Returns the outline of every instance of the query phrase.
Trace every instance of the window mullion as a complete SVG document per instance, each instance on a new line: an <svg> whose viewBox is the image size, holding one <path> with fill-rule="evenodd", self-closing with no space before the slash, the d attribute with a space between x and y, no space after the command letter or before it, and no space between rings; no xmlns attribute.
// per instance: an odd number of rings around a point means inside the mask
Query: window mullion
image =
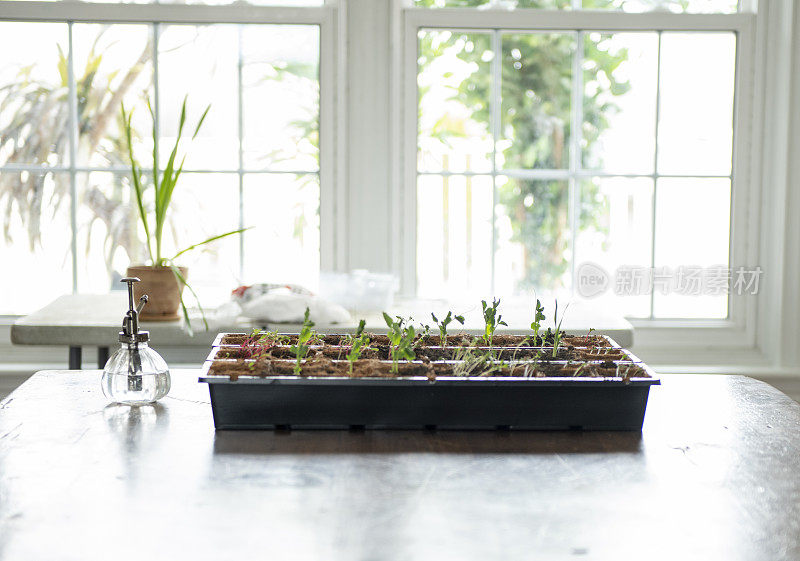
<svg viewBox="0 0 800 561"><path fill-rule="evenodd" d="M76 167L77 161L78 133L77 97L74 68L73 22L68 20L68 55L67 68L68 90L69 149L70 210L71 244L72 290L73 294L78 293L77 233L77 178Z"/></svg>
<svg viewBox="0 0 800 561"><path fill-rule="evenodd" d="M583 78L582 74L583 58L584 32L579 30L576 35L576 43L572 69L571 130L569 153L569 181L568 185L571 238L570 264L572 284L574 290L576 263L576 243L578 234L581 187L577 178L577 173L581 167L581 147L583 112L582 98L583 90Z"/></svg>
<svg viewBox="0 0 800 561"><path fill-rule="evenodd" d="M237 26L238 49L237 62L237 99L238 107L237 111L238 157L238 195L239 199L238 218L238 227L240 230L244 228L244 186L243 129L243 28L241 24ZM243 282L244 272L245 247L244 240L245 232L240 232L238 236L240 260L239 263L239 270L240 282Z"/></svg>
<svg viewBox="0 0 800 561"><path fill-rule="evenodd" d="M477 10L473 7L438 9L416 7L407 9L407 21L413 26L468 31L499 29L523 33L532 31L598 30L608 32L672 30L677 31L722 31L741 30L753 20L754 16L748 13L728 14L716 14L672 13L660 11L635 13L612 10L555 10L526 8L513 10L497 8L493 9Z"/></svg>
<svg viewBox="0 0 800 561"><path fill-rule="evenodd" d="M493 142L492 149L492 201L491 224L492 237L491 262L491 278L490 285L492 294L495 290L495 278L497 243L496 217L497 193L497 145L500 139L501 120L502 56L502 32L499 28L492 31L492 49L494 53L491 64L492 80L491 79L490 122Z"/></svg>
<svg viewBox="0 0 800 561"><path fill-rule="evenodd" d="M657 54L656 85L655 120L655 137L653 163L653 185L651 207L651 260L650 264L651 268L651 276L655 268L656 230L656 225L658 172L659 127L660 119L661 72L661 60L662 32L658 31ZM650 319L654 319L654 307L655 291L651 288L649 296L650 304Z"/></svg>
<svg viewBox="0 0 800 561"><path fill-rule="evenodd" d="M318 6L263 6L232 3L225 5L180 4L163 2L145 3L58 2L29 0L22 1L4 0L0 5L0 19L20 21L40 21L110 23L154 23L189 25L268 23L290 25L317 25L323 21L329 8Z"/></svg>
<svg viewBox="0 0 800 561"><path fill-rule="evenodd" d="M159 141L161 132L160 125L160 111L159 64L159 46L160 24L154 21L152 29L153 37L153 42L152 46L153 50L153 105L153 117L154 121L153 125L155 133L153 136L154 146L154 162L153 177L154 185L158 185L160 163L159 148Z"/></svg>

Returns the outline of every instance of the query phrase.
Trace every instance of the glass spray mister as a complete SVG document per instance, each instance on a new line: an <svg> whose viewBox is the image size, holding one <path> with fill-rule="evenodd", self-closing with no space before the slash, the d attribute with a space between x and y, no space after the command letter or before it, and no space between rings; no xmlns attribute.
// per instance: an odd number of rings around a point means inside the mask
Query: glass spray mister
<svg viewBox="0 0 800 561"><path fill-rule="evenodd" d="M171 383L168 366L161 356L148 346L149 332L139 330L139 314L148 301L148 296L144 295L139 299L138 306L135 306L133 284L141 279L134 277L120 279L127 284L129 308L123 320L122 330L119 334L120 347L109 359L104 368L101 384L104 395L113 402L131 405L140 405L152 403L165 396L169 392Z"/></svg>

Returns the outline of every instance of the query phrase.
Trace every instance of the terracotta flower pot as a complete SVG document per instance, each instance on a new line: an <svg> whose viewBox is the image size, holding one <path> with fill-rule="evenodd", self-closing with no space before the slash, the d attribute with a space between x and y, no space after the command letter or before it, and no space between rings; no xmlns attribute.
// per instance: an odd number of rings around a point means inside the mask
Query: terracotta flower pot
<svg viewBox="0 0 800 561"><path fill-rule="evenodd" d="M170 267L138 266L132 266L127 269L127 276L139 278L141 282L134 284L134 293L137 300L143 294L147 294L149 298L147 304L142 311L140 319L144 321L169 321L179 319L178 311L180 304L180 298L184 285L178 281ZM178 267L183 279L187 279L187 269L183 267Z"/></svg>

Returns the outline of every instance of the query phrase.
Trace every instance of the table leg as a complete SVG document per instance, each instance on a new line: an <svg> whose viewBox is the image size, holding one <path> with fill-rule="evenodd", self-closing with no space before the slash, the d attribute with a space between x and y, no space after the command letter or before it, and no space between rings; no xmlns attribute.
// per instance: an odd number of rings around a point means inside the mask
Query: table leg
<svg viewBox="0 0 800 561"><path fill-rule="evenodd" d="M82 367L82 347L78 346L69 346L69 370L80 370Z"/></svg>
<svg viewBox="0 0 800 561"><path fill-rule="evenodd" d="M103 369L105 365L109 358L109 347L105 346L98 347L97 360L97 364L99 369Z"/></svg>

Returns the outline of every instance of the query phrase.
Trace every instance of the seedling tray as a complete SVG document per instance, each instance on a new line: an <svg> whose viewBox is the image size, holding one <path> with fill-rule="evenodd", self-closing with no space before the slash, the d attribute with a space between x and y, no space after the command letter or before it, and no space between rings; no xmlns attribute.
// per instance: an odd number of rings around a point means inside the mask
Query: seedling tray
<svg viewBox="0 0 800 561"><path fill-rule="evenodd" d="M445 376L460 360L410 361L401 365L400 376L386 376L392 362L372 359L368 374L355 377L325 375L324 367L307 376L281 375L289 370L294 361L281 358L269 359L269 376L258 370L264 365L244 358L222 358L226 349L240 348L233 334L219 334L205 364L200 382L208 383L215 426L219 429L417 429L632 430L641 430L650 387L660 383L653 371L632 354L607 338L594 338L592 346L583 347L588 357L591 349L604 348L625 359L568 361L551 360L544 366L532 366L531 360L507 361L506 374L501 376ZM338 343L337 335L328 335L318 347ZM332 369L344 361L325 358L325 364ZM555 376L542 373L577 372L578 376ZM425 375L402 374L423 371Z"/></svg>

